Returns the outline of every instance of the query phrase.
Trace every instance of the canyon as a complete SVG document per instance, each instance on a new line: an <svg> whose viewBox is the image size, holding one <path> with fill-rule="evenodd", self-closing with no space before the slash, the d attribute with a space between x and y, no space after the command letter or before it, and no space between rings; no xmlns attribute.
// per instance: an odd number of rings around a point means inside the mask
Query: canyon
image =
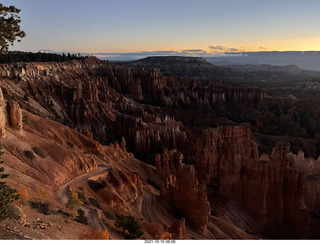
<svg viewBox="0 0 320 244"><path fill-rule="evenodd" d="M34 192L39 181L48 188L50 202L63 209L55 195L59 186L79 176L96 170L98 165L113 166L109 170L89 179L100 184L104 182L109 186L95 192L83 181L72 186L76 189L82 189L86 196L99 199L103 208L113 213L131 215L140 220L147 238L158 238L167 236L192 239L319 238L320 193L319 124L320 112L318 108L317 87L304 85L303 89L295 85L286 89L265 89L237 83L221 82L221 77L231 71L220 70L207 80L163 74L159 68L127 67L90 57L61 63L20 63L0 65L0 134L5 153L3 159L8 165L15 180L8 182L16 188L27 187ZM34 160L27 159L23 152L33 147L41 147L48 156L44 159L38 157ZM112 223L109 233L115 238L119 238ZM23 168L25 172L19 181L19 171Z"/></svg>

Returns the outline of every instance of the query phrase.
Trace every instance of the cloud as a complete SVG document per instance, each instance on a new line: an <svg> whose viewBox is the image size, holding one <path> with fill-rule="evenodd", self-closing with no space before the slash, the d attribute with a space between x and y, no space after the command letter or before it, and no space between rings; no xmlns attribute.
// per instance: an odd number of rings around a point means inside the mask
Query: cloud
<svg viewBox="0 0 320 244"><path fill-rule="evenodd" d="M244 50L237 48L230 48L225 46L219 45L213 46L215 45L210 45L209 48L210 49L212 53L220 53L235 52L243 52Z"/></svg>
<svg viewBox="0 0 320 244"><path fill-rule="evenodd" d="M210 49L214 51L223 51L227 49L226 47L218 45L216 46L210 45L209 48Z"/></svg>
<svg viewBox="0 0 320 244"><path fill-rule="evenodd" d="M193 53L205 53L207 52L201 49L188 49L186 50L182 50L182 52Z"/></svg>

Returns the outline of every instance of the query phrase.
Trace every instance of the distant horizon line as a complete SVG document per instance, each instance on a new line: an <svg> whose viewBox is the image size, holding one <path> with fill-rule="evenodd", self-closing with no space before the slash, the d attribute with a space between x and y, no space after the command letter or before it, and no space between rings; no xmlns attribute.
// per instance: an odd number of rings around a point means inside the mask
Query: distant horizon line
<svg viewBox="0 0 320 244"><path fill-rule="evenodd" d="M147 51L125 52L121 52L117 51L111 52L85 52L70 50L59 51L47 49L40 49L36 51L9 50L13 52L15 51L26 52L35 52L54 53L59 54L66 53L86 55L90 55L95 56L100 59L105 60L123 61L136 60L141 59L152 56L177 56L188 57L211 58L215 58L232 57L254 54L295 54L319 54L320 50L291 50L285 51L271 50L248 51L224 52L218 52L214 53L205 51L200 49L175 51L174 50L164 51Z"/></svg>

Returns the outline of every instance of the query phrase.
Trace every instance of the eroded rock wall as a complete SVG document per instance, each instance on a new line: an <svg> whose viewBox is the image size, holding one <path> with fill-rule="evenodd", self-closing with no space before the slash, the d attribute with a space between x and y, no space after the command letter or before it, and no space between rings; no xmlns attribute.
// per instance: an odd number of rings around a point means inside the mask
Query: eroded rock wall
<svg viewBox="0 0 320 244"><path fill-rule="evenodd" d="M286 223L298 231L300 227L307 226L310 219L309 212L319 213L319 187L320 181L318 164L318 160L304 159L302 155L295 155L289 152L289 145L278 144L273 150L270 156L264 154L260 156L257 150L257 145L250 138L250 129L249 125L242 125L231 127L220 127L216 129L205 130L195 146L196 154L196 170L199 181L213 186L217 186L220 194L237 201L245 206L249 213L262 222L274 221ZM310 167L301 167L303 161Z"/></svg>
<svg viewBox="0 0 320 244"><path fill-rule="evenodd" d="M6 122L6 104L3 97L2 89L0 87L0 138L2 138L6 136L6 132L5 128Z"/></svg>
<svg viewBox="0 0 320 244"><path fill-rule="evenodd" d="M188 222L199 228L204 230L208 223L208 218L211 210L205 190L206 188L205 184L199 184L195 175L194 165L187 165L182 162L183 156L182 154L176 151L170 151L164 150L164 153L156 155L156 167L157 173L162 177L162 182L160 192L161 196L165 198L167 201L172 203L176 209L186 220Z"/></svg>

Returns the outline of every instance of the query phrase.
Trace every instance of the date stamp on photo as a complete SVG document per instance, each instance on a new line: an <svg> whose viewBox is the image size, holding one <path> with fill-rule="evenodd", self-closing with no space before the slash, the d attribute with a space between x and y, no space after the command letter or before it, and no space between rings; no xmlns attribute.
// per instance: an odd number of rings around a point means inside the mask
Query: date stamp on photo
<svg viewBox="0 0 320 244"><path fill-rule="evenodd" d="M177 243L176 240L144 240L144 243L149 244L166 244Z"/></svg>

